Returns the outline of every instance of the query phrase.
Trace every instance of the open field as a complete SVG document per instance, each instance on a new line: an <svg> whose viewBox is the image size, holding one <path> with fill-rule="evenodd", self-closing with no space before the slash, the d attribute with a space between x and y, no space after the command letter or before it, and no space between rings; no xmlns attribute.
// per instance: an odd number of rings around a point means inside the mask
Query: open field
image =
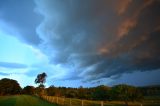
<svg viewBox="0 0 160 106"><path fill-rule="evenodd" d="M17 96L0 96L0 106L57 106L57 105L49 103L38 98L33 96L23 95L19 95Z"/></svg>
<svg viewBox="0 0 160 106"><path fill-rule="evenodd" d="M19 95L15 96L0 96L0 106L59 106L55 104L59 104L61 106L124 106L124 102L120 101L103 101L103 103L102 105L102 101L95 101L83 100L83 101L79 99L62 98L50 96L45 96L44 99L50 102L52 102L53 103L49 103L43 100L33 96L23 95ZM160 106L160 97L145 97L145 99L141 103L139 102L129 102L129 106L156 106ZM142 105L140 104L142 103Z"/></svg>

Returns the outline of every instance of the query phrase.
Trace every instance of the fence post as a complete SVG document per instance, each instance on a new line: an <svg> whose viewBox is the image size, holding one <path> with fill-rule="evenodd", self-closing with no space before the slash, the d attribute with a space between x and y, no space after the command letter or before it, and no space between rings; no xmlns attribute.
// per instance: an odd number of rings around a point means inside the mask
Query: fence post
<svg viewBox="0 0 160 106"><path fill-rule="evenodd" d="M65 105L64 98L63 99L63 105Z"/></svg>
<svg viewBox="0 0 160 106"><path fill-rule="evenodd" d="M47 102L48 100L48 95L47 97Z"/></svg>
<svg viewBox="0 0 160 106"><path fill-rule="evenodd" d="M49 98L50 103L52 100L51 95Z"/></svg>
<svg viewBox="0 0 160 106"><path fill-rule="evenodd" d="M82 106L83 106L84 102L83 104L84 101L82 99Z"/></svg>
<svg viewBox="0 0 160 106"><path fill-rule="evenodd" d="M53 102L56 103L55 98L54 96L53 98Z"/></svg>
<svg viewBox="0 0 160 106"><path fill-rule="evenodd" d="M52 104L54 102L54 98L52 96Z"/></svg>
<svg viewBox="0 0 160 106"><path fill-rule="evenodd" d="M103 106L103 101L101 101L101 106Z"/></svg>
<svg viewBox="0 0 160 106"><path fill-rule="evenodd" d="M57 105L58 103L58 96L56 99Z"/></svg>
<svg viewBox="0 0 160 106"><path fill-rule="evenodd" d="M71 98L70 100L70 106L71 106Z"/></svg>
<svg viewBox="0 0 160 106"><path fill-rule="evenodd" d="M46 98L46 96L41 97L45 100Z"/></svg>

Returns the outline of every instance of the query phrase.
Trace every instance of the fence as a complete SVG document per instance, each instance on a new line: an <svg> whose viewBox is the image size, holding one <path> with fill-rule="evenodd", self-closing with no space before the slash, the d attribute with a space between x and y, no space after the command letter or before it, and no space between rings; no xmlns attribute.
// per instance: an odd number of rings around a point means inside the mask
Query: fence
<svg viewBox="0 0 160 106"><path fill-rule="evenodd" d="M67 98L58 97L48 96L43 96L42 98L52 103L55 103L59 105L66 106L104 106L104 102L102 101L94 101L84 100Z"/></svg>
<svg viewBox="0 0 160 106"><path fill-rule="evenodd" d="M49 102L59 104L57 105L64 106L116 106L114 105L119 106L123 106L126 104L122 101L97 101L85 100L70 98L57 97L51 96L42 96L43 99ZM144 106L146 105L141 105L143 104L139 102L128 102L129 106Z"/></svg>

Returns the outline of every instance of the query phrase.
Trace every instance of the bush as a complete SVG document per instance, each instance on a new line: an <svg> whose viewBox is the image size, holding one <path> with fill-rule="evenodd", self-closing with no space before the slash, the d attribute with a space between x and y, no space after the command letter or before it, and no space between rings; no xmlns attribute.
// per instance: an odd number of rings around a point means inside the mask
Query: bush
<svg viewBox="0 0 160 106"><path fill-rule="evenodd" d="M20 94L21 90L21 88L19 84L16 80L9 79L7 78L3 78L5 79L1 79L0 82L0 95L9 95Z"/></svg>

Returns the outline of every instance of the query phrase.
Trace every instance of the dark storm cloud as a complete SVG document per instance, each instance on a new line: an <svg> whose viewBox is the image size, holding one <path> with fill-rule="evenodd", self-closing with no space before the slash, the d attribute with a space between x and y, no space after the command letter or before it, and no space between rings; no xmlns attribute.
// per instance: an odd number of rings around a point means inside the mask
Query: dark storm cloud
<svg viewBox="0 0 160 106"><path fill-rule="evenodd" d="M113 24L112 19L116 19L116 11L113 10L111 6L112 2L102 1L98 2L94 0L92 1L71 1L51 1L47 0L49 1L37 1L37 5L40 6L39 8L42 14L45 15L45 21L39 26L38 31L38 32L42 39L44 39L46 42L48 47L53 48L52 54L53 53L57 54L55 59L54 57L54 61L61 62L67 62L68 58L72 57L73 56L85 56L96 55L97 53L97 49L103 44L101 43L109 42L115 35L114 36L114 31L109 32L110 36L105 36L106 32L111 29L117 26ZM105 26L108 25L109 27ZM50 46L48 46L49 43Z"/></svg>
<svg viewBox="0 0 160 106"><path fill-rule="evenodd" d="M14 30L18 32L12 32L12 35L16 36L21 40L28 43L33 44L35 45L40 43L40 39L36 33L36 28L39 24L42 18L38 15L36 14L34 9L35 5L33 0L2 0L4 1L0 1L0 20L4 21L7 25L12 26L7 29L10 30L16 29Z"/></svg>
<svg viewBox="0 0 160 106"><path fill-rule="evenodd" d="M18 63L14 63L6 62L0 62L0 67L7 68L16 69L27 68L27 65Z"/></svg>
<svg viewBox="0 0 160 106"><path fill-rule="evenodd" d="M37 8L38 10L45 18L36 31L44 42L41 46L44 52L46 52L50 57L52 62L58 64L66 64L78 73L77 75L70 73L77 78L82 78L82 76L84 80L94 80L114 76L118 76L124 73L130 73L136 71L148 71L158 69L160 68L160 51L159 44L160 40L159 36L160 32L160 20L160 2L157 0L143 0L139 1L125 0L123 2L116 0L66 0L62 1L58 0L44 0L40 1L36 0Z"/></svg>

